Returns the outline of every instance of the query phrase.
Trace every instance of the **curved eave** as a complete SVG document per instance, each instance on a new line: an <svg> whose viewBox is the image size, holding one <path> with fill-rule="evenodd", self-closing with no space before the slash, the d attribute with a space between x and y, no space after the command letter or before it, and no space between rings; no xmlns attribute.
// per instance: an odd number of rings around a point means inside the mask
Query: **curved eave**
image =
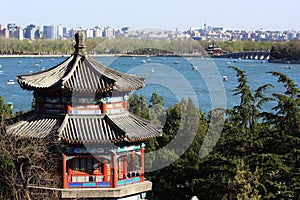
<svg viewBox="0 0 300 200"><path fill-rule="evenodd" d="M87 60L93 67L96 70L101 74L108 78L109 79L114 81L114 88L119 91L130 91L139 89L145 86L145 78L136 76L137 75L131 74L123 73L116 70L110 68L99 63L94 59L88 56L87 55Z"/></svg>
<svg viewBox="0 0 300 200"><path fill-rule="evenodd" d="M39 89L48 89L58 87L60 87L62 77L63 77L68 73L70 66L73 64L74 54L67 59L61 63L47 70L30 74L21 75L17 76L17 78L18 82L22 89L32 90Z"/></svg>
<svg viewBox="0 0 300 200"><path fill-rule="evenodd" d="M137 117L127 112L119 114L103 115L66 115L63 122L58 130L58 136L62 141L73 144L106 144L121 143L125 141L130 142L136 142L148 140L152 138L160 136L162 134L162 130L160 126L155 125L150 122Z"/></svg>
<svg viewBox="0 0 300 200"><path fill-rule="evenodd" d="M22 89L32 90L47 89L60 88L62 87L71 91L90 92L101 92L113 89L120 91L133 91L145 86L144 78L138 77L134 75L119 72L103 65L99 63L89 56L77 54L76 52L63 62L50 69L32 74L20 75L17 78L18 81Z"/></svg>
<svg viewBox="0 0 300 200"><path fill-rule="evenodd" d="M34 112L31 112L24 114L22 118L15 123L8 126L7 126L6 130L8 134L29 138L40 138L42 139L56 137L56 133L61 124L63 119L62 116L53 115L49 114L43 114Z"/></svg>
<svg viewBox="0 0 300 200"><path fill-rule="evenodd" d="M148 140L152 138L159 137L162 133L162 126L154 124L150 121L139 117L128 112L124 112L126 113L118 114L108 115L109 118L115 126L119 127L125 134L125 135L129 142L136 142Z"/></svg>
<svg viewBox="0 0 300 200"><path fill-rule="evenodd" d="M126 137L123 131L117 127L114 127L107 119L107 115L66 115L64 121L58 131L58 136L64 141L68 143L75 144L93 144L97 143L102 144L109 144L116 143L122 141Z"/></svg>

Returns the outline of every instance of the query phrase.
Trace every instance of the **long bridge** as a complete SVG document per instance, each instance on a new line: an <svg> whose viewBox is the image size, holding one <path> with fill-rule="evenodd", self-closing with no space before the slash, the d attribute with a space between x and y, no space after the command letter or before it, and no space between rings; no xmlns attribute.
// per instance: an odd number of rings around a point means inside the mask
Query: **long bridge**
<svg viewBox="0 0 300 200"><path fill-rule="evenodd" d="M246 52L241 52L227 53L222 55L222 57L232 58L239 59L237 58L245 59L249 59L262 60L266 60L270 59L270 52L268 51L244 51Z"/></svg>

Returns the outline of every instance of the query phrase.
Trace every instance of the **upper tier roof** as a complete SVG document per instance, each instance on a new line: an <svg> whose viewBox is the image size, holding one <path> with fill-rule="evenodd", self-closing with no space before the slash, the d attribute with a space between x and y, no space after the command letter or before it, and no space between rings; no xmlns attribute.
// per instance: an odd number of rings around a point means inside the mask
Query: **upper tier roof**
<svg viewBox="0 0 300 200"><path fill-rule="evenodd" d="M130 91L138 89L145 85L144 78L129 74L122 73L107 67L99 63L85 53L84 39L85 35L81 32L77 32L75 35L76 43L75 48L75 52L68 58L66 60L50 69L32 74L20 75L16 78L23 89L32 90L60 88L68 89L73 91L88 92L99 92L111 89L115 89L119 91Z"/></svg>

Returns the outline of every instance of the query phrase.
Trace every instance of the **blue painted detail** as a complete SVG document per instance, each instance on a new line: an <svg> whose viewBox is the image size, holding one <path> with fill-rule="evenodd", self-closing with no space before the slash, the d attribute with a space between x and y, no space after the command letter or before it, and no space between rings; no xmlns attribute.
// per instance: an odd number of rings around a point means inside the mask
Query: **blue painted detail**
<svg viewBox="0 0 300 200"><path fill-rule="evenodd" d="M119 180L118 182L118 186L124 186L125 184L125 180Z"/></svg>
<svg viewBox="0 0 300 200"><path fill-rule="evenodd" d="M81 188L82 187L82 183L81 183L71 182L73 183L69 183L69 186L70 188L75 187L80 187Z"/></svg>
<svg viewBox="0 0 300 200"><path fill-rule="evenodd" d="M133 180L132 179L128 179L127 181L126 179L126 184L132 184L133 182Z"/></svg>
<svg viewBox="0 0 300 200"><path fill-rule="evenodd" d="M96 182L85 182L87 183L83 183L83 187L85 188L89 188L90 187L95 188L96 186Z"/></svg>
<svg viewBox="0 0 300 200"><path fill-rule="evenodd" d="M139 182L140 182L141 178L140 180L140 177L137 177L133 178L134 183Z"/></svg>
<svg viewBox="0 0 300 200"><path fill-rule="evenodd" d="M97 187L110 187L110 182L97 182Z"/></svg>

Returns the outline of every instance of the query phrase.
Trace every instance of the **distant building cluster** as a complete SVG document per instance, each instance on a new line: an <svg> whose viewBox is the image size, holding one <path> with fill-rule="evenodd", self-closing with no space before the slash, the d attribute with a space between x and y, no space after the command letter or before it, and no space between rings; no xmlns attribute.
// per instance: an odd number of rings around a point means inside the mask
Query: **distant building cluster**
<svg viewBox="0 0 300 200"><path fill-rule="evenodd" d="M192 38L196 39L197 40L204 40L227 41L240 41L238 40L247 41L286 41L296 39L300 39L300 33L298 30L298 32L294 30L280 31L271 31L267 30L267 31L261 29L259 30L254 31L234 30L226 30L225 28L221 27L215 27L207 26L205 23L203 28L191 27L189 31L188 31Z"/></svg>
<svg viewBox="0 0 300 200"><path fill-rule="evenodd" d="M0 37L7 38L7 39L12 38L23 40L24 39L32 40L39 39L46 39L50 40L61 39L69 39L69 38L73 39L74 35L77 30L83 30L88 38L113 38L116 36L115 29L110 27L103 27L85 28L79 27L81 28L68 28L61 25L48 25L38 26L34 24L29 25L24 28L13 23L5 25L0 23Z"/></svg>
<svg viewBox="0 0 300 200"><path fill-rule="evenodd" d="M192 27L188 30L184 31L179 31L177 28L176 31L155 29L136 29L128 27L124 27L119 30L109 26L108 27L96 26L93 28L85 28L81 27L77 28L68 28L61 25L48 25L38 26L34 24L30 24L24 28L13 23L10 23L6 25L0 23L0 37L9 39L10 38L15 38L20 40L27 39L27 40L44 39L52 40L59 39L73 39L74 33L78 30L83 30L88 38L114 38L119 37L145 39L170 39L168 40L176 39L180 39L182 40L191 38L197 40L206 41L204 40L225 41L236 41L240 40L249 41L286 41L296 39L300 39L300 32L295 30L279 31L272 31L258 30L254 31L234 30L228 30L222 27L215 27L209 26L205 23L202 28L196 27Z"/></svg>

